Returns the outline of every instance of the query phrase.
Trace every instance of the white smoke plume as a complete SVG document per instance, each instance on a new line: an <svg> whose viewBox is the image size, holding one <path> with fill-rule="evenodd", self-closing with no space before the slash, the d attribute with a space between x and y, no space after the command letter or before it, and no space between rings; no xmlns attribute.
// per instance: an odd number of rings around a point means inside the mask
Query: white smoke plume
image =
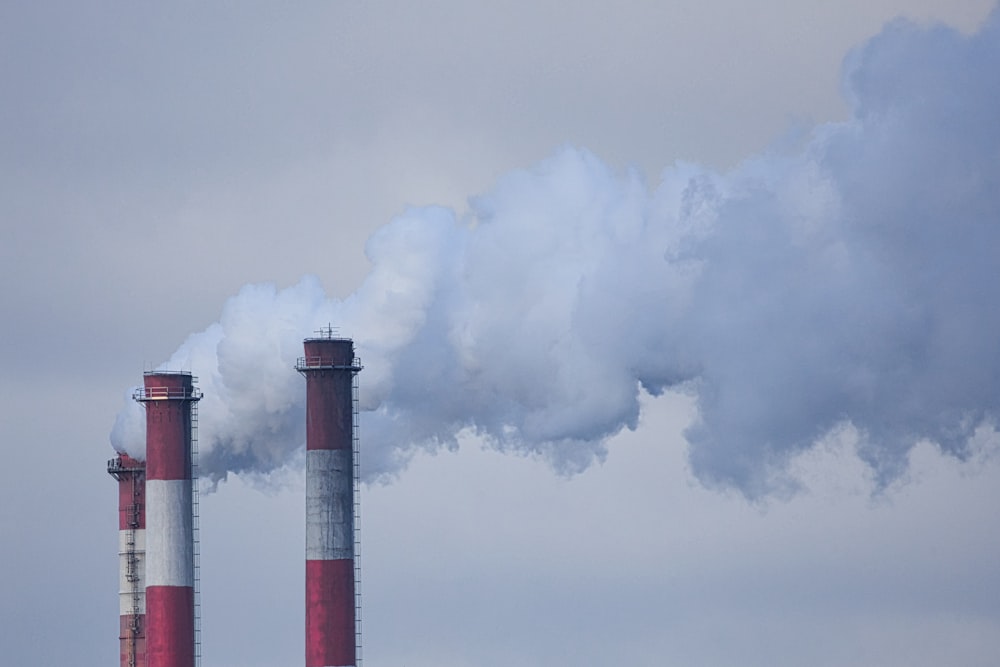
<svg viewBox="0 0 1000 667"><path fill-rule="evenodd" d="M313 277L281 291L270 285L248 285L226 303L219 322L188 338L164 367L193 369L205 394L200 410L203 472L217 479L234 470L266 473L285 464L304 443L304 382L292 369L304 337L330 322L354 338L365 368L361 377L366 477L393 474L416 447L453 447L460 431L474 432L498 448L540 453L559 471L575 472L604 457L607 438L638 423L640 394L680 387L696 396L699 418L687 431L692 471L705 483L735 488L754 498L782 486L787 462L834 430L849 426L860 435L859 453L883 485L904 471L908 452L920 440L934 441L945 453L965 457L975 428L996 424L1000 411L1000 76L1000 15L996 11L977 35L897 21L849 56L843 84L852 109L849 121L817 126L800 152L757 156L726 174L687 164L667 168L653 190L634 172L617 173L585 150L567 149L525 171L508 174L487 194L472 198L465 213L435 207L409 210L376 233L366 245L373 269L358 291L343 301L328 298ZM128 400L112 435L116 447L142 455L141 410Z"/></svg>

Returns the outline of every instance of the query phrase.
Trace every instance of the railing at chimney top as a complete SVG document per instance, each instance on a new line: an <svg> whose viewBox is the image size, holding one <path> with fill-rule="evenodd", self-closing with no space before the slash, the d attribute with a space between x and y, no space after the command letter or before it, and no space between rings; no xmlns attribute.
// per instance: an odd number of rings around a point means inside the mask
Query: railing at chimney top
<svg viewBox="0 0 1000 667"><path fill-rule="evenodd" d="M320 356L313 356L309 357L301 357L297 358L295 367L297 371L312 370L348 370L355 373L360 372L363 368L359 357L354 357L350 364L338 364L328 357Z"/></svg>
<svg viewBox="0 0 1000 667"><path fill-rule="evenodd" d="M138 387L133 393L134 400L138 401L169 400L189 400L196 401L201 399L203 395L201 391L194 387Z"/></svg>

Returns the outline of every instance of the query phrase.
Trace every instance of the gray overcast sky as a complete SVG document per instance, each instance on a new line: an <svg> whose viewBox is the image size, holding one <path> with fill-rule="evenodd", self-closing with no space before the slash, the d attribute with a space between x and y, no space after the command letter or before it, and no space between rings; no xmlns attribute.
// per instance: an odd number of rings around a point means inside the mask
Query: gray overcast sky
<svg viewBox="0 0 1000 667"><path fill-rule="evenodd" d="M0 316L0 436L6 461L0 472L0 644L6 665L112 665L118 659L116 491L103 466L113 452L107 438L124 393L193 333L218 320L225 301L249 282L289 287L313 273L332 297L348 297L368 275L365 240L409 205L441 204L462 211L506 173L536 164L568 145L591 151L615 173L633 166L652 188L676 162L703 164L722 173L765 151L796 154L818 124L848 120L852 94L891 89L912 51L882 49L866 80L843 83L843 60L897 15L974 33L995 5L985 0L622 2L440 2L174 3L167 6L9 2L0 7ZM958 460L925 443L908 452L909 468L873 498L873 471L859 460L850 429L829 434L817 448L779 453L804 491L751 504L735 490L706 489L699 480L746 483L745 470L712 467L711 433L689 431L709 458L690 457L684 430L698 422L698 403L689 392L642 396L636 428L611 437L604 462L567 479L534 453L499 454L463 432L459 451L418 452L394 483L369 486L363 495L364 659L369 666L608 664L661 665L995 665L1000 654L1000 476L996 438L982 431ZM270 483L233 474L202 502L203 666L211 667L299 664L303 655L303 501L300 475L292 469ZM701 396L701 406L725 434L725 402ZM842 172L865 178L878 156ZM900 122L904 141L926 127ZM982 174L997 173L995 153ZM844 192L861 187L844 176ZM995 198L984 213L997 218Z"/></svg>

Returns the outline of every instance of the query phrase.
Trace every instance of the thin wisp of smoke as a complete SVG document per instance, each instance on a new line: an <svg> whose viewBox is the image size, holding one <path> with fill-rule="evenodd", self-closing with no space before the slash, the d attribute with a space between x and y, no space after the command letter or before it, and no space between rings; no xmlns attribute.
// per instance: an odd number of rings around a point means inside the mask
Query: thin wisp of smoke
<svg viewBox="0 0 1000 667"><path fill-rule="evenodd" d="M377 232L366 244L372 270L358 291L344 300L330 299L312 276L282 291L271 285L248 285L226 302L219 322L189 337L163 367L193 369L200 379L202 472L217 480L229 471L267 473L284 465L304 443L304 384L292 369L303 338L330 321L355 339L365 367L361 386L366 478L393 476L417 448L455 447L461 433L472 433L501 449L540 454L564 474L579 471L603 457L609 437L639 425L641 393L681 389L695 395L699 418L686 431L693 473L704 483L737 489L753 499L787 486L786 463L832 432L849 425L859 436L858 452L882 485L901 475L912 446L930 439L948 454L964 457L975 429L996 423L1000 408L1000 311L993 303L1000 281L1000 27L996 11L976 35L897 21L849 56L844 81L852 112L846 122L818 126L800 153L757 155L726 174L683 163L667 168L653 190L634 172L618 173L586 150L567 148L530 169L509 174L461 213L438 207L410 209ZM142 409L127 400L111 437L117 448L142 456Z"/></svg>

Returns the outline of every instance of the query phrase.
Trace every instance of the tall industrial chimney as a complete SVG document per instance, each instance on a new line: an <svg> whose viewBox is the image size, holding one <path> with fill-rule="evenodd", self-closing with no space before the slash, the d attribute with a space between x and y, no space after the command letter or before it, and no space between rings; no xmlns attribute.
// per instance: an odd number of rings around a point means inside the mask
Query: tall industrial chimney
<svg viewBox="0 0 1000 667"><path fill-rule="evenodd" d="M324 330L319 337L304 340L304 356L297 361L296 369L306 377L306 423L307 427L306 492L306 667L355 667L357 658L357 612L355 580L355 487L357 479L355 444L356 413L355 378L361 367L354 355L353 340L333 337L333 330Z"/></svg>
<svg viewBox="0 0 1000 667"><path fill-rule="evenodd" d="M120 609L120 667L146 667L146 648L145 553L145 463L134 459L123 453L108 462L107 471L118 481L119 499L119 541L120 579L119 591Z"/></svg>
<svg viewBox="0 0 1000 667"><path fill-rule="evenodd" d="M191 373L157 371L144 373L144 387L136 391L135 399L145 405L147 426L146 447L146 600L147 620L146 643L147 667L195 667L195 616L194 531L192 473L192 411L201 394L194 386Z"/></svg>

